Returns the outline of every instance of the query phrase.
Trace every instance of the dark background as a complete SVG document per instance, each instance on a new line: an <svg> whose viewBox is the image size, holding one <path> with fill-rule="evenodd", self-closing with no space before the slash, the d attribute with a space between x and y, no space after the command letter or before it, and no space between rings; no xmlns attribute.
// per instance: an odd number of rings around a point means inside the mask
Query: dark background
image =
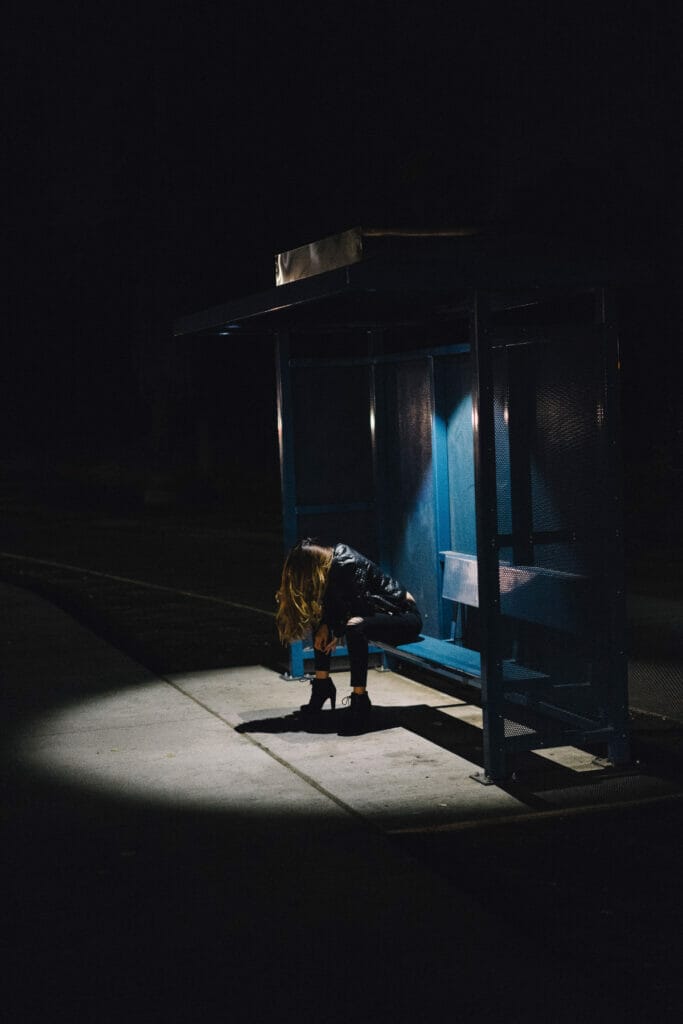
<svg viewBox="0 0 683 1024"><path fill-rule="evenodd" d="M27 587L61 605L156 674L278 663L271 616L281 561L273 354L265 339L240 348L230 339L172 341L173 318L273 285L273 254L351 226L483 225L500 232L530 231L639 254L657 283L620 292L627 560L630 589L629 672L638 711L631 725L637 773L680 780L680 384L678 375L681 229L680 4L378 4L177 4L134 18L123 5L59 3L34 16L25 3L12 5L2 24L2 232L6 251L0 395L0 566L3 582ZM330 978L329 927L316 955L303 964L312 939L295 930L323 888L352 902L367 899L348 872L327 871L330 842L353 869L353 857L331 832L322 849L275 817L245 829L242 823L111 802L25 776L11 746L8 769L10 924L20 998L51 999L50 1006L114 1006L119 1020L147 997L152 1019L211 1001L258 1016L261 991L327 1014L350 993L371 991L387 946L369 919L378 955ZM553 987L567 1007L623 1007L629 1020L668 1015L674 1006L680 913L674 864L677 806L660 802L543 824L394 837L416 861L442 873L508 922L534 921L535 947L519 936L528 972L501 990L508 963L488 944L482 973L457 994L510 991L505 1013L528 1012L524 986ZM61 636L42 633L52 614L8 591L7 639L7 726L110 686L111 676L66 655ZM438 971L408 972L421 999L442 998ZM348 934L342 919L331 961L337 961ZM639 986L648 998L647 1012L631 996Z"/></svg>
<svg viewBox="0 0 683 1024"><path fill-rule="evenodd" d="M273 509L278 502L272 352L265 338L242 350L230 339L172 341L173 317L273 285L273 254L351 226L484 226L570 236L637 253L655 269L656 285L620 294L627 519L631 544L677 543L680 424L676 363L682 215L679 55L681 17L674 5L622 5L617 18L608 6L516 5L502 14L499 5L417 5L175 5L153 19L73 3L32 18L14 13L5 41L6 182L3 227L9 257L2 405L5 470L47 487L72 487L80 500L149 507L181 501L221 501L258 492Z"/></svg>

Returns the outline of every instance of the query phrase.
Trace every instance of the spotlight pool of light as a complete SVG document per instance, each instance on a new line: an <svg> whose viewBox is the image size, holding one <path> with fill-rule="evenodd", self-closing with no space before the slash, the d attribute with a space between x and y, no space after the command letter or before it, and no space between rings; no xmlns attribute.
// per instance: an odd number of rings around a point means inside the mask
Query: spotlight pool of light
<svg viewBox="0 0 683 1024"><path fill-rule="evenodd" d="M14 761L34 773L117 798L262 816L277 810L278 814L324 815L337 812L333 804L247 736L236 731L241 718L225 706L228 702L249 705L246 693L240 694L240 681L249 678L249 670L196 673L169 681L153 680L140 685L93 696L35 719L16 738L13 749ZM209 691L213 694L212 707L201 698ZM264 669L254 666L254 676L257 682ZM228 695L221 708L221 694Z"/></svg>

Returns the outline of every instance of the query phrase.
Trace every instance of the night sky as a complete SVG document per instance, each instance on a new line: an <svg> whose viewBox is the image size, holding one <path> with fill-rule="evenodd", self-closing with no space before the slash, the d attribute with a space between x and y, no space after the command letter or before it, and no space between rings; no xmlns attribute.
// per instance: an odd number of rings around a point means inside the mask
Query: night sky
<svg viewBox="0 0 683 1024"><path fill-rule="evenodd" d="M169 330L172 318L273 284L272 254L351 226L489 225L611 240L616 248L634 247L661 269L662 289L629 300L624 384L632 451L651 460L662 435L676 430L672 354L680 339L673 300L683 215L679 68L682 19L677 5L606 5L507 4L489 4L170 5L163 18L135 18L118 8L82 4L59 5L36 20L15 13L6 36L4 105L6 118L4 233L10 258L6 324L9 355L2 396L5 435L12 451L41 451L47 460L62 453L132 452L149 432L155 377L185 373L196 401L202 377L221 375L224 400L239 381L232 403L262 401L266 420L272 403L270 353L257 343L249 353L173 349ZM251 454L266 457L266 441ZM255 383L262 366L264 386Z"/></svg>

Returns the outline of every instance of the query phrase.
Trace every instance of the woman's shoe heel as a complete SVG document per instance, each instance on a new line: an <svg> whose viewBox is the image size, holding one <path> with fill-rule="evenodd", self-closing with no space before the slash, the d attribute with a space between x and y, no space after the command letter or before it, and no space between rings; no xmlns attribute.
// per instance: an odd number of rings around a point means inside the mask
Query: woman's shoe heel
<svg viewBox="0 0 683 1024"><path fill-rule="evenodd" d="M331 708L334 712L336 701L336 687L329 677L325 679L311 679L312 693L308 704L302 705L300 709L302 713L307 714L317 713L321 711L323 706L328 698L331 704Z"/></svg>

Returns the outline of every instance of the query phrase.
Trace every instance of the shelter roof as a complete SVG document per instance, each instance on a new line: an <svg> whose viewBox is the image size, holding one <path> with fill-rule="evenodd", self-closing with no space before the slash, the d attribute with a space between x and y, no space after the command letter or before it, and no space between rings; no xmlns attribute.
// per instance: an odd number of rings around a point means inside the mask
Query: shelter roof
<svg viewBox="0 0 683 1024"><path fill-rule="evenodd" d="M457 230L424 232L355 229L276 257L276 279L284 282L270 289L179 318L174 325L174 337L198 334L266 333L286 330L305 331L368 329L447 320L466 315L473 289L488 291L493 309L509 309L590 288L649 283L653 268L628 255L618 255L572 238L559 240L535 236L497 236L490 233ZM291 257L289 270L295 267L300 253L308 266L299 277L296 269L288 276L287 257ZM316 246L327 245L326 255L317 253ZM332 244L336 238L343 240L336 250Z"/></svg>

